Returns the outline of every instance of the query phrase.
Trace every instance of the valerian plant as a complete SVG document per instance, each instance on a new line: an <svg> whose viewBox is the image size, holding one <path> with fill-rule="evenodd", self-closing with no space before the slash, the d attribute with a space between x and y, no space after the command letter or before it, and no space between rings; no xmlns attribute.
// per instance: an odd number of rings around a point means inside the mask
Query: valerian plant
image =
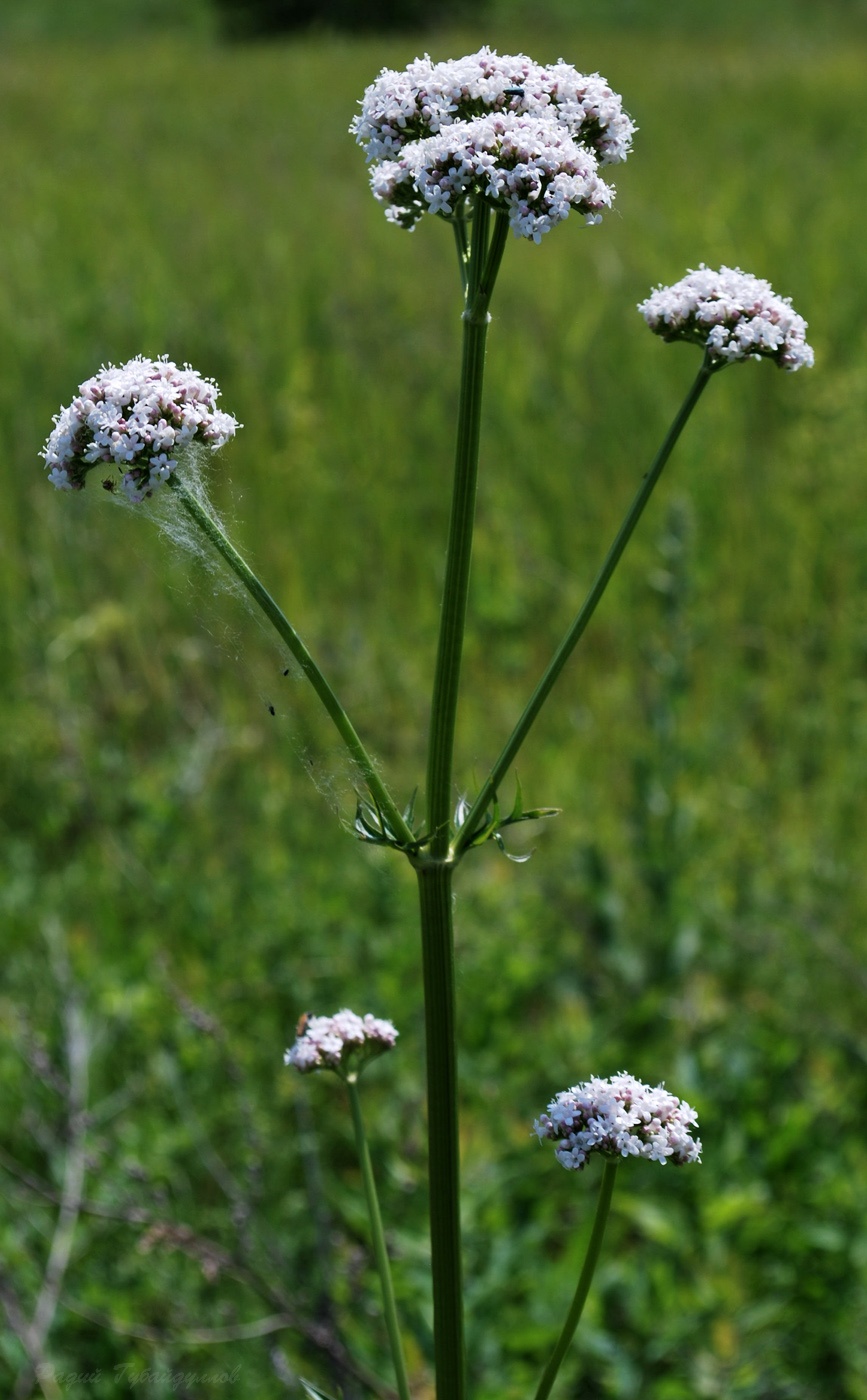
<svg viewBox="0 0 867 1400"><path fill-rule="evenodd" d="M492 299L510 233L537 244L570 216L596 226L616 198L607 171L629 157L635 128L619 97L598 74L584 75L563 61L547 66L484 48L455 62L418 59L402 71L384 70L366 92L350 128L370 164L370 186L390 222L407 231L430 214L452 229L460 274L463 340L452 497L439 637L431 702L423 815L394 797L328 680L287 617L228 538L196 481L192 451L225 446L239 425L217 406L218 388L188 367L142 358L98 371L58 416L43 453L51 481L58 489L79 490L95 469L105 487L140 509L164 489L227 563L293 655L331 718L350 756L360 789L354 828L360 839L392 848L410 862L418 881L425 1019L435 1386L440 1400L465 1400L467 1370L464 1337L453 913L453 877L471 850L501 837L508 824L552 814L553 808L525 809L521 793L504 817L498 795L548 696L585 631L684 427L712 377L740 360L766 359L791 372L813 364L804 321L765 281L735 268L700 268L650 294L638 308L654 334L698 345L702 353L697 374L637 489L589 591L476 792L458 798L452 767L472 550L485 354ZM581 1172L595 1153L605 1162L595 1220L573 1303L541 1377L536 1400L548 1396L577 1326L599 1254L618 1164L631 1157L681 1165L700 1161L695 1112L672 1094L619 1072L609 1079L592 1078L557 1095L534 1125L540 1139L552 1139L561 1165ZM361 1069L395 1044L396 1031L389 1022L343 1010L332 1016L304 1015L286 1061L303 1073L326 1068L342 1079L350 1101L397 1384L402 1400L410 1394L380 1213L357 1092Z"/></svg>

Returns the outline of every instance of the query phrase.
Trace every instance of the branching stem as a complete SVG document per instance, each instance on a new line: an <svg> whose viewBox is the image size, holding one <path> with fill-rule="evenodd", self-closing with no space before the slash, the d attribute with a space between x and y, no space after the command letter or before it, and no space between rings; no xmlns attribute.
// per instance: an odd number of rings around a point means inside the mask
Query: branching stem
<svg viewBox="0 0 867 1400"><path fill-rule="evenodd" d="M668 459L687 421L714 371L711 363L706 357L697 376L650 467L640 485L582 606L557 649L475 800L454 842L453 851L457 858L465 851L484 820L484 815L507 775L523 743L594 613L620 560Z"/></svg>
<svg viewBox="0 0 867 1400"><path fill-rule="evenodd" d="M168 481L182 507L227 563L257 605L268 619L299 665L332 720L354 763L361 774L375 803L386 820L392 833L401 840L411 844L414 835L387 790L373 762L333 690L301 639L278 605L214 519L180 480L173 476Z"/></svg>

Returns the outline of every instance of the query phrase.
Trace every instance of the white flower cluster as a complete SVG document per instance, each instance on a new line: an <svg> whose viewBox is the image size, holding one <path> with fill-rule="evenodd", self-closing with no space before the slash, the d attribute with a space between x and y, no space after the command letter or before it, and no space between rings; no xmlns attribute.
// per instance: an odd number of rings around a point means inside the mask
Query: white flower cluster
<svg viewBox="0 0 867 1400"><path fill-rule="evenodd" d="M179 452L196 440L215 450L224 445L240 426L232 416L216 407L220 391L214 382L201 376L188 365L180 369L165 357L155 360L139 356L120 367L106 366L79 387L78 396L54 418L55 426L42 451L51 483L59 489L82 489L88 470L99 464L113 465L122 471L121 485L128 498L136 503L153 494L175 471ZM109 477L102 483L111 491L114 479Z"/></svg>
<svg viewBox="0 0 867 1400"><path fill-rule="evenodd" d="M428 56L415 60L403 71L383 69L378 79L365 92L360 111L349 128L371 161L396 156L405 145L439 132L442 127L494 112L531 115L552 114L605 164L626 160L635 126L623 111L621 99L599 74L583 75L563 61L544 68L525 55L500 55L485 46L476 55L434 64Z"/></svg>
<svg viewBox="0 0 867 1400"><path fill-rule="evenodd" d="M361 112L349 127L372 163L371 186L390 220L410 229L426 211L450 217L462 199L479 194L508 213L514 233L540 242L541 235L576 209L592 224L612 202L615 191L598 176L598 166L626 160L635 126L623 111L621 100L598 74L583 75L562 61L545 68L524 55L501 56L485 47L477 53L458 60L434 64L427 55L400 71L385 69L365 93Z"/></svg>
<svg viewBox="0 0 867 1400"><path fill-rule="evenodd" d="M596 174L596 162L591 152L574 141L565 128L550 118L492 116L450 125L436 135L408 145L399 159L381 161L373 170L371 184L377 198L386 205L387 218L410 229L425 212L450 215L463 197L479 192L509 212L509 223L516 234L540 242L541 236L575 209L591 224L601 220L601 210L611 205L614 191Z"/></svg>
<svg viewBox="0 0 867 1400"><path fill-rule="evenodd" d="M285 1064L293 1066L304 1074L321 1068L339 1070L352 1064L359 1066L364 1062L394 1047L398 1033L391 1021L376 1018L369 1013L362 1017L348 1009L342 1009L332 1016L303 1015L298 1024L294 1045L285 1052Z"/></svg>
<svg viewBox="0 0 867 1400"><path fill-rule="evenodd" d="M582 1170L593 1151L609 1157L638 1157L664 1164L668 1159L679 1165L700 1160L701 1142L691 1136L690 1128L697 1125L696 1113L688 1104L666 1091L662 1085L652 1088L624 1072L607 1079L593 1078L558 1094L534 1125L538 1138L556 1141L555 1154L566 1169Z"/></svg>
<svg viewBox="0 0 867 1400"><path fill-rule="evenodd" d="M683 339L702 345L712 360L722 364L747 359L771 358L781 367L791 372L814 365L814 353L805 338L807 322L793 310L790 299L777 296L768 282L735 268L722 267L716 272L702 264L672 286L657 288L638 308L653 331L667 340Z"/></svg>

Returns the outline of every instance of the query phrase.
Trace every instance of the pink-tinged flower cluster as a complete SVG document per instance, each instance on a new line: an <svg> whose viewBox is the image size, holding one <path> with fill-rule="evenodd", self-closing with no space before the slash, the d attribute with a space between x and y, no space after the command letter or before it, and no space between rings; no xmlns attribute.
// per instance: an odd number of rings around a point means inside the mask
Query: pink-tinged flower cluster
<svg viewBox="0 0 867 1400"><path fill-rule="evenodd" d="M702 264L672 286L657 288L638 308L651 330L668 340L682 339L701 345L712 361L720 365L746 359L769 358L789 372L814 365L814 353L804 336L808 323L793 309L790 299L777 296L768 282L735 268L721 267L717 272Z"/></svg>
<svg viewBox="0 0 867 1400"><path fill-rule="evenodd" d="M303 1015L299 1021L294 1045L285 1052L285 1062L305 1074L320 1069L331 1069L339 1072L358 1071L364 1063L394 1047L398 1033L391 1021L377 1018L368 1013L362 1017L348 1009L342 1009L332 1016Z"/></svg>
<svg viewBox="0 0 867 1400"><path fill-rule="evenodd" d="M700 1161L701 1142L689 1132L697 1123L696 1113L688 1104L667 1091L662 1085L652 1088L624 1072L607 1079L593 1078L560 1093L549 1103L547 1111L533 1125L538 1138L554 1140L556 1156L565 1168L582 1171L593 1151L608 1157L637 1157L662 1163L670 1160L679 1165Z"/></svg>
<svg viewBox="0 0 867 1400"><path fill-rule="evenodd" d="M575 209L593 224L613 201L614 191L598 174L598 166L626 160L635 126L623 111L621 100L598 74L582 75L564 61L544 68L524 55L501 56L487 48L455 61L433 64L429 57L416 60L403 71L385 70L366 91L360 112L350 127L373 166L370 185L390 220L410 229L426 211L450 217L462 200L481 195L506 212L515 234L536 240Z"/></svg>
<svg viewBox="0 0 867 1400"><path fill-rule="evenodd" d="M378 79L365 91L360 113L349 126L370 161L393 157L407 144L439 132L445 126L493 113L536 115L547 113L555 117L605 164L626 160L635 126L622 109L622 101L599 74L583 75L561 60L544 68L525 55L500 55L485 46L477 54L434 64L428 56L414 60L403 71L383 69Z"/></svg>
<svg viewBox="0 0 867 1400"><path fill-rule="evenodd" d="M131 501L136 503L152 495L175 471L180 451L197 441L214 450L223 446L240 427L234 417L216 407L220 391L215 383L186 365L181 369L165 357L154 360L139 356L119 367L109 365L79 386L78 396L54 418L54 428L42 450L51 483L60 490L82 490L87 472L101 464L121 471L120 486ZM115 478L107 477L103 483L109 491L115 487Z"/></svg>
<svg viewBox="0 0 867 1400"><path fill-rule="evenodd" d="M575 209L591 224L600 221L601 211L611 205L614 191L598 175L593 154L575 141L565 128L550 118L499 115L449 125L436 135L408 145L397 160L384 160L373 169L371 182L375 195L386 207L387 219L411 229L426 211L450 216L463 198L481 192L495 205L508 211L510 225L516 234L540 242L541 236Z"/></svg>

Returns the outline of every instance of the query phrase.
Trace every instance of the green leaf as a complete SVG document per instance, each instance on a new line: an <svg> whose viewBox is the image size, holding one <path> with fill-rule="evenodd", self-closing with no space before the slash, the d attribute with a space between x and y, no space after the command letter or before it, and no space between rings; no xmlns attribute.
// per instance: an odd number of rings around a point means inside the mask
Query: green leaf
<svg viewBox="0 0 867 1400"><path fill-rule="evenodd" d="M357 803L356 812L354 823L355 830L360 839L377 844L390 844L384 830L381 815L359 799Z"/></svg>
<svg viewBox="0 0 867 1400"><path fill-rule="evenodd" d="M334 1397L316 1387L302 1377L298 1378L308 1400L334 1400Z"/></svg>
<svg viewBox="0 0 867 1400"><path fill-rule="evenodd" d="M537 820L555 816L560 814L563 809L553 808L540 808L522 812L517 817L514 813L504 820L502 826L509 825L524 821Z"/></svg>
<svg viewBox="0 0 867 1400"><path fill-rule="evenodd" d="M418 792L418 787L416 786L412 793L409 801L402 814L404 819L407 824L411 829L413 824L415 804Z"/></svg>

